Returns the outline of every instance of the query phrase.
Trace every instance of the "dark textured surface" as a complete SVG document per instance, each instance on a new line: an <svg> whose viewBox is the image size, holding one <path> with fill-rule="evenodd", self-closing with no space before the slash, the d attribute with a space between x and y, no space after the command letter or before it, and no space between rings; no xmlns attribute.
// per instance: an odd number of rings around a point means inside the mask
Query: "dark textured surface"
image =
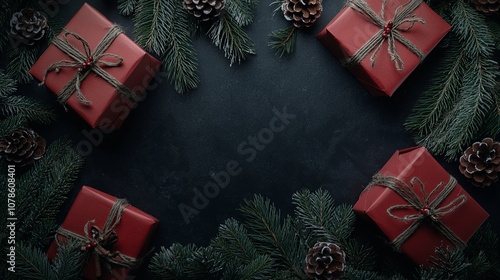
<svg viewBox="0 0 500 280"><path fill-rule="evenodd" d="M186 95L179 95L165 79L157 89L147 93L147 97L130 115L120 130L106 136L102 143L93 147L74 189L59 216L63 219L81 185L88 185L118 197L127 198L131 204L159 218L160 225L153 241L154 246L170 246L172 242L206 244L216 233L218 226L227 218L239 215L236 210L242 201L259 193L272 199L278 207L290 214L292 193L302 188L314 189L321 187L330 191L339 203L354 203L363 188L372 176L396 150L416 145L402 125L419 95L429 81L431 68L439 58L439 50L435 50L391 98L376 98L369 95L356 80L314 36L318 33L341 8L341 1L325 1L323 14L312 29L298 34L296 52L288 57L279 58L268 46L268 34L273 30L288 26L279 14L274 17L269 2L262 1L257 7L255 22L246 29L255 44L256 54L239 65L229 66L229 62L207 37L199 36L193 40L198 53L200 84L198 89ZM211 174L226 170L226 164L235 160L242 169L238 176L231 176L229 184L186 224L178 208L181 203L193 206L194 189L203 190L203 186L212 181ZM66 113L58 106L59 118L51 127L43 127L38 130L49 142L66 134L77 143L88 141L85 135L91 129L72 112ZM479 190L467 183L459 173L456 162L448 163L437 157L440 162L491 215L489 222L499 231L500 215L496 202L500 197L499 187ZM273 108L282 111L285 106L288 113L295 115L281 132L274 133L273 140L256 151L254 158L237 150L241 144L246 151L249 146L243 143L267 128L275 115ZM116 13L116 1L87 1L111 20L121 24L129 36L133 36L133 21ZM74 0L61 7L61 14L67 20L80 8L84 1ZM23 89L52 103L56 101L51 93L32 84Z"/></svg>

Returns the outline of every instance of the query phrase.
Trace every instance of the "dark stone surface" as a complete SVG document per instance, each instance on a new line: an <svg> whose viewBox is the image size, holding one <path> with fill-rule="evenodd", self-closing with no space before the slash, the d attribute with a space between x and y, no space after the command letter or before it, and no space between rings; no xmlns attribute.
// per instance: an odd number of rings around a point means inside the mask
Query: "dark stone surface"
<svg viewBox="0 0 500 280"><path fill-rule="evenodd" d="M206 36L195 37L194 44L198 53L200 84L198 89L186 95L178 94L167 80L163 80L158 88L147 93L147 97L130 115L120 130L105 136L103 142L93 146L82 172L60 214L62 221L81 186L88 185L118 197L127 198L131 204L160 219L160 226L153 240L155 246L170 246L173 242L207 244L216 233L219 225L227 218L238 215L237 209L244 199L248 199L257 193L270 198L286 213L292 213L291 194L302 188L316 189L321 187L330 191L338 203L354 203L363 188L374 174L396 150L416 145L411 136L405 131L403 124L418 97L429 82L430 71L441 56L436 49L391 98L377 98L370 96L356 80L314 36L319 32L341 8L341 1L325 1L323 15L311 30L298 32L296 52L288 57L278 57L268 46L268 35L271 31L288 26L279 14L274 17L269 2L263 1L257 6L255 22L246 29L254 41L256 54L240 64L231 66L221 51L214 46ZM230 177L230 182L187 224L178 208L181 203L193 206L194 189L202 190L206 184L213 181L211 174L226 170L227 164L233 161L238 163L242 173ZM39 132L50 141L67 134L76 143L88 140L85 134L91 132L90 128L73 113L58 107L58 119L52 126L39 128ZM458 172L456 162L448 163L437 157L440 162L491 215L489 222L499 231L500 215L497 202L500 197L499 187L480 190L469 185ZM296 116L259 151L255 149L255 159L250 155L248 139L266 131L275 115L274 110L282 110ZM110 19L122 25L129 36L133 37L133 20L116 14L116 1L87 1ZM84 0L73 0L59 9L66 21L82 6ZM34 83L22 89L55 104L55 97L44 88L37 88ZM245 153L237 151L241 144Z"/></svg>

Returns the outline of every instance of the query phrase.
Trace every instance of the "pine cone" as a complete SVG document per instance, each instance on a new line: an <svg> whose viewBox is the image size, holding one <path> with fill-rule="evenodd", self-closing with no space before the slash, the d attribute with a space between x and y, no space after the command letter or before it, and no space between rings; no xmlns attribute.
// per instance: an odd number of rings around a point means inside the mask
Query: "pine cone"
<svg viewBox="0 0 500 280"><path fill-rule="evenodd" d="M344 274L346 269L345 260L345 253L341 250L339 246L333 243L323 242L319 242L314 245L314 247L309 249L305 261L305 273L309 279L324 280L333 280L340 279Z"/></svg>
<svg viewBox="0 0 500 280"><path fill-rule="evenodd" d="M216 17L219 16L225 4L224 0L184 0L183 3L185 9L196 18L201 21L207 21Z"/></svg>
<svg viewBox="0 0 500 280"><path fill-rule="evenodd" d="M459 169L472 183L474 185L478 187L484 187L489 186L498 180L500 169L500 142L496 142L491 138L485 138L480 142L476 142L470 147L466 149L464 153L460 158L460 164Z"/></svg>
<svg viewBox="0 0 500 280"><path fill-rule="evenodd" d="M285 0L281 6L285 19L293 23L294 26L298 28L307 27L311 27L317 19L321 16L322 8L322 0Z"/></svg>
<svg viewBox="0 0 500 280"><path fill-rule="evenodd" d="M27 45L33 45L37 41L43 38L46 32L47 26L47 21L46 17L39 12L31 9L23 9L19 12L14 13L10 22L11 29L10 34L14 37L18 39L22 42Z"/></svg>
<svg viewBox="0 0 500 280"><path fill-rule="evenodd" d="M472 0L472 2L476 9L481 12L485 14L490 14L498 12L500 9L500 0Z"/></svg>
<svg viewBox="0 0 500 280"><path fill-rule="evenodd" d="M24 167L33 164L35 160L42 158L45 152L46 143L45 139L40 136L31 129L22 128L15 131L10 135L1 140L0 141L0 151L5 157L7 161L14 163L18 167Z"/></svg>

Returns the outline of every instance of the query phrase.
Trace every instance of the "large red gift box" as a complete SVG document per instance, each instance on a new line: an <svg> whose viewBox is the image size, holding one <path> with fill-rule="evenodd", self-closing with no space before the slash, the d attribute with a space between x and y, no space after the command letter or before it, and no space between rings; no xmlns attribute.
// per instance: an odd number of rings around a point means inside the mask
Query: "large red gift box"
<svg viewBox="0 0 500 280"><path fill-rule="evenodd" d="M87 186L83 186L75 200L68 214L56 236L57 240L52 243L47 253L49 259L53 259L56 255L58 246L58 242L64 242L68 237L61 233L61 229L85 237L85 232L86 224L91 221L87 226L96 226L103 230L110 215L110 211L117 200L117 198L95 189ZM144 256L148 249L148 244L158 224L158 220L152 216L134 207L129 205L122 211L121 218L113 230L116 234L119 240L111 247L110 252L118 252L129 257L138 259ZM100 278L97 277L96 254L91 254L90 258L85 268L84 274L86 279L126 279L130 272L130 270L119 265L111 264L112 271L108 271L103 267L100 269L104 277Z"/></svg>
<svg viewBox="0 0 500 280"><path fill-rule="evenodd" d="M388 187L379 185L373 181L361 194L353 209L360 216L375 223L392 243L401 234L416 223L417 218L424 218L416 229L402 245L400 249L414 262L425 266L431 265L432 256L436 256L434 251L440 246L454 248L454 244L437 229L438 224L447 228L465 244L472 236L489 215L459 184L451 184L452 188L448 195L434 209L430 209L425 205L438 197L448 183L454 180L430 154L424 147L415 147L397 151L388 161L374 178L382 178L391 177L401 181L412 187L418 201L423 202L420 209L410 206L408 201ZM430 199L426 202L425 197ZM430 214L430 218L425 216Z"/></svg>
<svg viewBox="0 0 500 280"><path fill-rule="evenodd" d="M351 65L349 69L371 94L378 96L392 96L396 90L410 74L421 62L417 56L398 40L395 40L395 48L402 60L404 68L399 72L391 58L388 48L389 40L385 39L375 56L375 63L372 68L371 56L377 51L378 45L373 48L359 64ZM348 59L375 35L382 36L381 31L384 26L377 26L351 7L345 6L336 16L316 37L341 61ZM448 32L452 27L424 3L422 3L410 14L423 19L426 23L415 22L409 30L398 32L405 38L419 49L426 57L430 52ZM384 22L388 23L393 20L396 9L401 5L407 4L409 0L388 0L384 10ZM382 0L366 0L367 4L377 15L381 16ZM409 23L405 23L399 26L405 28L410 27Z"/></svg>
<svg viewBox="0 0 500 280"><path fill-rule="evenodd" d="M133 101L125 97L114 88L111 84L92 72L81 82L81 92L92 104L86 105L81 103L74 93L65 103L75 111L92 127L102 127L108 130L112 130L119 127L137 102L145 97L145 91L149 83L159 69L160 62L142 49L132 40L122 32L103 53L115 54L124 59L120 66L112 67L101 67L123 85L136 92L137 96ZM113 25L110 21L88 4L84 4L69 22L59 35L62 39L66 30L77 34L87 41L92 52L96 47ZM50 65L61 60L74 61L71 57L55 46L51 44L29 71L38 80L42 81L46 70ZM45 85L53 92L58 95L67 83L78 74L78 67L69 68L61 67L59 72L51 71L46 77ZM85 55L85 50L82 43L72 36L68 36L70 44ZM110 56L101 58L105 60L112 61Z"/></svg>

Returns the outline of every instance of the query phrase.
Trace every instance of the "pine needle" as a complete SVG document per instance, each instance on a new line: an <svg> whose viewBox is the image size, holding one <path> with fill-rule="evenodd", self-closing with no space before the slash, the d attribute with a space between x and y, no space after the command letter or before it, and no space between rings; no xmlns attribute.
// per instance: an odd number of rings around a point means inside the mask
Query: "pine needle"
<svg viewBox="0 0 500 280"><path fill-rule="evenodd" d="M257 4L257 0L226 0L224 9L233 17L238 24L242 27L246 26L252 23L254 19L254 10Z"/></svg>
<svg viewBox="0 0 500 280"><path fill-rule="evenodd" d="M269 36L271 40L269 45L272 49L276 49L276 54L279 54L280 57L286 54L290 54L294 52L296 40L296 29L294 26L290 26L290 27L273 31Z"/></svg>
<svg viewBox="0 0 500 280"><path fill-rule="evenodd" d="M0 98L0 114L5 116L14 115L18 115L22 116L29 121L33 121L38 122L44 124L48 124L55 119L55 115L53 111L49 109L43 104L39 101L35 99L29 97L14 95L11 96Z"/></svg>
<svg viewBox="0 0 500 280"><path fill-rule="evenodd" d="M207 34L216 46L223 50L226 58L230 59L230 65L236 62L241 63L242 60L246 59L249 54L254 54L253 43L247 34L232 16L228 13L222 13L217 20L213 22Z"/></svg>
<svg viewBox="0 0 500 280"><path fill-rule="evenodd" d="M127 16L132 15L135 10L139 1L140 0L118 0L118 12L122 15Z"/></svg>
<svg viewBox="0 0 500 280"><path fill-rule="evenodd" d="M36 46L32 47L27 47L20 45L9 50L9 60L7 64L7 75L9 76L18 82L23 83L28 83L34 79L28 71L31 67L36 61L38 56L39 49L40 48Z"/></svg>

